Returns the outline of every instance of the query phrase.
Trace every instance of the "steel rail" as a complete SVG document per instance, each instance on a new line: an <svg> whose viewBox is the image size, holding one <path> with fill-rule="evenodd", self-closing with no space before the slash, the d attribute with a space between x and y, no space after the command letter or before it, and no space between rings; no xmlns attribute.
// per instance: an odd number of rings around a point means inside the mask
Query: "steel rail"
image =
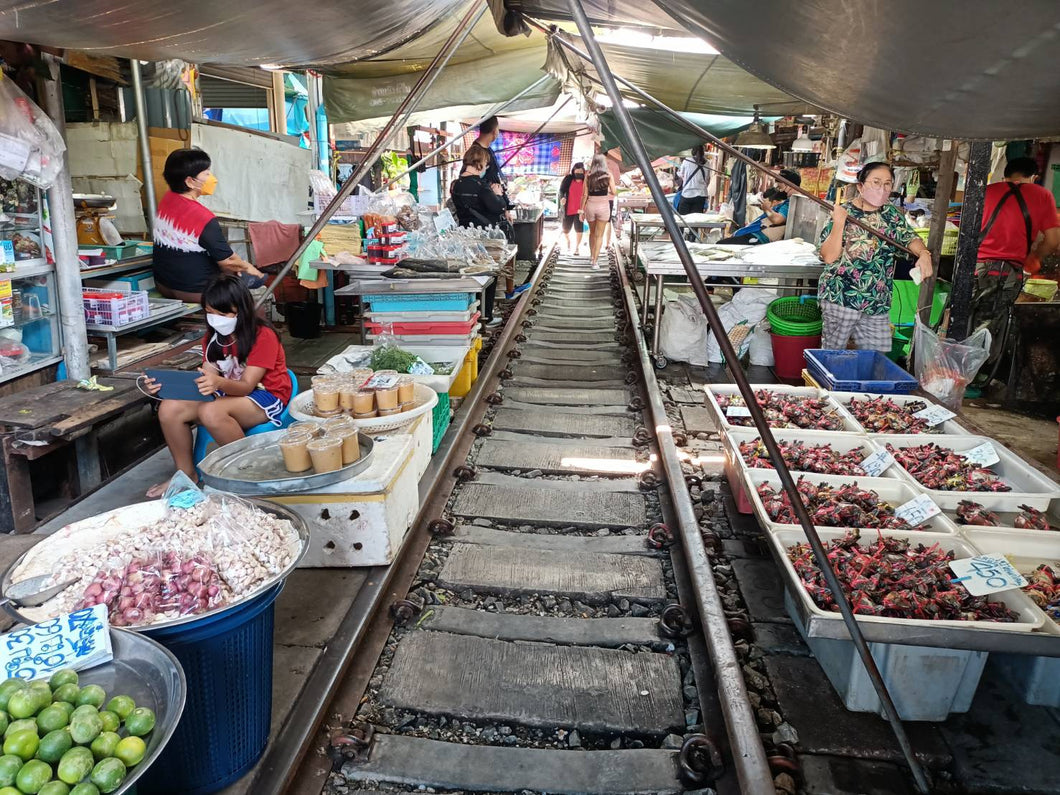
<svg viewBox="0 0 1060 795"><path fill-rule="evenodd" d="M485 14L489 6L472 1L467 11L429 65L400 104L385 126L376 137L358 168L344 184L314 223L302 241L255 304L256 309L261 307L343 203L353 191L382 154L385 145L412 112L440 74L481 17Z"/></svg>
<svg viewBox="0 0 1060 795"><path fill-rule="evenodd" d="M917 760L896 708L837 577L831 566L821 540L781 453L752 387L700 276L656 175L618 87L579 0L568 0L568 5L587 48L591 61L604 84L616 115L661 215L666 229L675 247L697 299L733 376L795 513L813 551L815 559L836 601L860 658L865 666L918 788L921 793L929 793L930 789L925 773Z"/></svg>
<svg viewBox="0 0 1060 795"><path fill-rule="evenodd" d="M750 704L741 666L735 650L711 564L705 550L698 523L685 481L671 427L661 398L658 384L643 335L635 332L634 337L660 453L688 571L696 595L702 633L713 667L730 748L743 792L764 793L773 791L773 780L759 731L756 716ZM635 324L637 314L633 294L623 267L617 267L630 324Z"/></svg>
<svg viewBox="0 0 1060 795"><path fill-rule="evenodd" d="M770 176L779 183L804 196L830 212L834 210L834 205L797 185L725 142L720 138L707 130L686 119L673 109L627 80L618 75L611 76L636 95L670 117L689 132L710 142L726 153ZM535 20L524 15L524 20L572 53L586 61L592 63L590 55L565 39L556 26L546 26ZM849 215L845 221L858 227L884 242L914 257L919 256L906 246L869 225ZM604 86L604 81L587 74L586 76Z"/></svg>

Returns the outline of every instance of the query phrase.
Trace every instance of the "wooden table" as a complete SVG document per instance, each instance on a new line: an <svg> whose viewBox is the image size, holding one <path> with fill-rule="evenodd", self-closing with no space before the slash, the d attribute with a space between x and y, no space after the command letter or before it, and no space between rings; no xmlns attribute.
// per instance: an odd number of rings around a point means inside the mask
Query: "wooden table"
<svg viewBox="0 0 1060 795"><path fill-rule="evenodd" d="M135 376L101 378L99 383L114 387L113 391L105 392L76 389L77 381L65 380L34 388L0 399L0 451L4 465L0 477L0 533L25 533L32 530L36 521L29 462L74 444L76 455L76 467L71 466L70 481L78 486L76 493L82 494L98 486L101 481L96 431L99 424L123 413L148 399L137 387Z"/></svg>

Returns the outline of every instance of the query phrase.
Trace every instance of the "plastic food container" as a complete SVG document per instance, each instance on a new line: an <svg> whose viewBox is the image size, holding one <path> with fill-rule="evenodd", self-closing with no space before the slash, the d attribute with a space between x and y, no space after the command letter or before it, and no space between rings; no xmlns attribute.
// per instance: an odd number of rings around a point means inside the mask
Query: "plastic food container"
<svg viewBox="0 0 1060 795"><path fill-rule="evenodd" d="M278 441L286 470L293 473L303 472L312 468L312 461L307 446L314 437L303 431L289 431Z"/></svg>
<svg viewBox="0 0 1060 795"><path fill-rule="evenodd" d="M993 508L1005 506L1011 511L1016 511L1021 503L1042 511L1047 510L1054 499L1060 498L1060 485L1036 470L997 441L986 437L966 435L956 436L941 435L926 438L922 435L904 436L877 435L872 438L882 447L889 443L897 449L920 446L930 442L959 453L969 451L990 441L999 457L999 462L988 467L1012 488L1009 492L980 492L935 490L926 488L902 467L902 472L908 480L930 496L941 508L955 510L960 500L972 500Z"/></svg>
<svg viewBox="0 0 1060 795"><path fill-rule="evenodd" d="M314 384L313 391L313 397L316 409L323 416L336 413L341 410L340 403L340 390L337 384L333 380L319 384Z"/></svg>
<svg viewBox="0 0 1060 795"><path fill-rule="evenodd" d="M292 432L295 431L302 431L312 436L322 435L323 428L321 423L312 421L298 421L288 426L287 430Z"/></svg>
<svg viewBox="0 0 1060 795"><path fill-rule="evenodd" d="M886 502L896 508L918 496L923 492L901 478L862 478L805 474L805 479L812 483L839 486L855 483L861 488L874 491ZM801 525L778 523L769 518L756 488L763 483L769 483L777 492L781 490L780 478L774 471L758 469L744 470L743 480L755 514L764 527L772 534L780 532L794 533L801 540L805 540ZM958 535L958 528L943 512L931 518L922 526L924 530L904 530L882 531L875 528L861 528L863 535L872 535L878 532L889 532L918 538L925 533L953 536ZM817 530L822 533L826 530L842 530L846 529L820 525Z"/></svg>
<svg viewBox="0 0 1060 795"><path fill-rule="evenodd" d="M904 406L914 402L922 403L929 406L935 404L931 398L910 395L877 393L854 391L836 391L829 393L830 398L834 400L848 412L861 431L873 437L878 435L862 426L849 408L851 400L856 399L861 400L879 398L888 399L899 405ZM936 435L970 435L970 431L966 429L954 419L950 419L925 431L925 433Z"/></svg>
<svg viewBox="0 0 1060 795"><path fill-rule="evenodd" d="M329 436L325 436L308 442L306 446L312 461L313 470L319 474L336 471L343 466L342 445L342 439Z"/></svg>
<svg viewBox="0 0 1060 795"><path fill-rule="evenodd" d="M861 428L849 413L837 403L823 390L810 387L799 387L770 384L764 385L752 385L755 391L764 390L797 398L808 398L815 399L824 397L831 402L842 423L842 428L838 431L832 431L806 428L800 430L814 430L821 433L862 433ZM739 395L739 389L733 385L710 385L705 389L708 407L713 415L719 429L744 428L753 426L732 425L718 403L717 395Z"/></svg>
<svg viewBox="0 0 1060 795"><path fill-rule="evenodd" d="M906 393L914 391L919 385L918 380L878 351L809 349L804 352L807 369L823 387L833 390L855 391L864 390L881 393Z"/></svg>

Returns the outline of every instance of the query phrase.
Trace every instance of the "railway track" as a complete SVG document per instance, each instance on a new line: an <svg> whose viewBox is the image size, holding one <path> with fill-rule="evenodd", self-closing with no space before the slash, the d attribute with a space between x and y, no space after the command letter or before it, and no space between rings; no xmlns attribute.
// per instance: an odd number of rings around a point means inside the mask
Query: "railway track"
<svg viewBox="0 0 1060 795"><path fill-rule="evenodd" d="M373 621L350 640L347 665L337 667L316 743L328 748L275 775L294 792L415 791L679 792L706 789L737 791L736 772L748 753L731 754L729 728L741 718L732 705L733 670L743 690L727 630L720 635L698 625L704 611L721 612L705 556L693 521L699 551L673 543L677 527L692 510L682 481L675 506L663 479L682 478L667 425L654 430L661 408L653 377L640 366L648 360L628 321L633 301L618 269L590 270L586 261L552 256L496 343L505 354L498 381L471 395L470 419L440 466L445 487L433 489L404 552L377 596ZM660 445L667 436L670 459Z"/></svg>

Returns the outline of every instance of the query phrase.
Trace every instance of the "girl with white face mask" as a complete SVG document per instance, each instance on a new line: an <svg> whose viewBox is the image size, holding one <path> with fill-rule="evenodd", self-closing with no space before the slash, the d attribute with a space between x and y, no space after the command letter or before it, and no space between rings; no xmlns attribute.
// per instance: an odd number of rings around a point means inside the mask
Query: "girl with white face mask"
<svg viewBox="0 0 1060 795"><path fill-rule="evenodd" d="M851 336L857 348L888 353L892 346L889 316L892 294L895 260L899 250L847 221L848 215L881 232L912 250L917 256L915 269L923 279L932 274L932 260L927 248L906 221L901 211L889 201L894 185L894 174L890 164L876 161L863 167L857 177L857 197L842 205L836 203L831 219L822 232L820 254L826 264L819 283L818 295L823 317L822 347L826 349L846 349Z"/></svg>
<svg viewBox="0 0 1060 795"><path fill-rule="evenodd" d="M203 363L196 384L201 395L214 397L211 401L161 400L158 414L163 433L178 470L197 480L193 458L192 426L197 424L206 428L220 446L244 438L245 430L269 421L279 429L281 416L291 397L292 385L287 371L285 354L278 335L268 322L256 314L249 290L237 275L224 275L211 282L201 296L208 326L203 342ZM146 493L149 498L163 495L169 482L155 485ZM147 391L156 395L162 385L148 377L145 382Z"/></svg>

